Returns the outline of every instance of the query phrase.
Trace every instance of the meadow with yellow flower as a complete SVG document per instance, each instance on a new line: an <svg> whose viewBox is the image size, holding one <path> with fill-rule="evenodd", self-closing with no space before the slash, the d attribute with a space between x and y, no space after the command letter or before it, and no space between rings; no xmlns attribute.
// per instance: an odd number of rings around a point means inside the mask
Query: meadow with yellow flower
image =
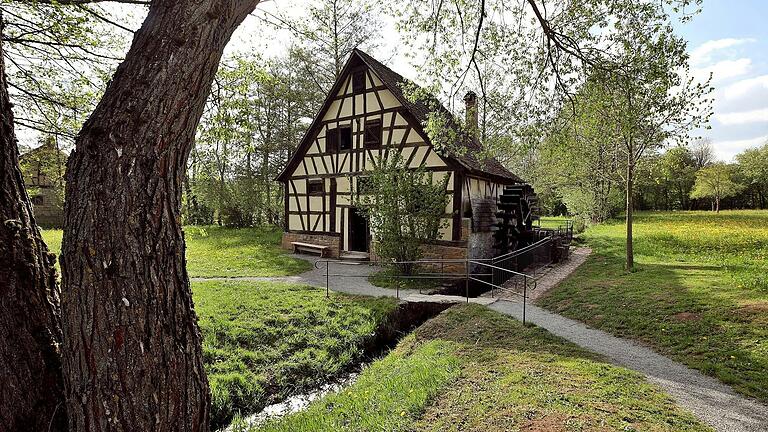
<svg viewBox="0 0 768 432"><path fill-rule="evenodd" d="M711 212L682 212L640 213L635 221L635 253L638 270L629 274L623 270L624 224L619 220L591 227L582 236L594 252L585 265L541 300L540 304L559 313L620 336L633 338L651 346L658 351L731 385L736 391L768 402L768 211L723 211L718 214Z"/></svg>

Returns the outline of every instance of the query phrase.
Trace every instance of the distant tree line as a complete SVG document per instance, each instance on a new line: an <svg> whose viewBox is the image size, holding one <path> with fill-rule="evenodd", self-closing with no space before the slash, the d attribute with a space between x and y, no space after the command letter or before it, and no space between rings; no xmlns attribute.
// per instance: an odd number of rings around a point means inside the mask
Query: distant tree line
<svg viewBox="0 0 768 432"><path fill-rule="evenodd" d="M737 155L732 163L717 161L710 139L699 139L687 145L676 145L666 149L656 149L645 156L637 165L634 198L634 210L685 210L764 209L768 204L768 142L760 147L745 150ZM599 147L593 153L583 154L579 157L550 142L545 142L537 151L533 164L533 180L542 199L544 212L551 214L572 214L594 224L617 216L625 210L624 189L617 173L617 163L606 149Z"/></svg>

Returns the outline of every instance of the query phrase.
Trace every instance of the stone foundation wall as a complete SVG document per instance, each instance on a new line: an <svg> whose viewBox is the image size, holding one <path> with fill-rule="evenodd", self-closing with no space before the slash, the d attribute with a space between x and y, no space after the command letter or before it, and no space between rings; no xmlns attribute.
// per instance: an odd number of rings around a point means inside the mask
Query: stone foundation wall
<svg viewBox="0 0 768 432"><path fill-rule="evenodd" d="M467 260L468 246L451 246L436 244L422 245L423 259L446 260ZM438 268L434 269L439 272L441 269L443 273L448 273L465 274L466 271L464 263L447 264L447 263Z"/></svg>
<svg viewBox="0 0 768 432"><path fill-rule="evenodd" d="M331 235L321 234L298 233L284 232L282 238L282 248L289 250L293 250L292 242L300 242L326 246L330 247L326 252L326 257L337 258L340 256L340 237Z"/></svg>
<svg viewBox="0 0 768 432"><path fill-rule="evenodd" d="M421 259L426 260L449 260L458 259L463 260L467 259L467 254L468 250L466 245L462 246L461 245L451 246L440 244L427 244L421 246L422 251L422 255ZM431 269L431 272L458 273L465 274L465 267L463 263L457 263L455 264L450 264L436 265L434 269ZM379 262L380 258L376 253L377 244L374 240L371 245L370 260Z"/></svg>

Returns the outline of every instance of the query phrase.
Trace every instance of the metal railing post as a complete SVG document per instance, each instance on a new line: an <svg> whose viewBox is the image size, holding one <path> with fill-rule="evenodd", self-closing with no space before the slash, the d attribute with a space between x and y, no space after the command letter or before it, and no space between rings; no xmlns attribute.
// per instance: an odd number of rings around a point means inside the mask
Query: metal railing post
<svg viewBox="0 0 768 432"><path fill-rule="evenodd" d="M526 312L527 292L527 278L524 278L524 285L523 302L523 306L522 321L525 326L526 320Z"/></svg>
<svg viewBox="0 0 768 432"><path fill-rule="evenodd" d="M326 261L326 297L329 298L329 266L330 262L328 261Z"/></svg>
<svg viewBox="0 0 768 432"><path fill-rule="evenodd" d="M470 271L469 270L469 261L467 260L465 264L465 278L466 276L465 282L465 286L466 302L469 303L469 280L470 282L469 275Z"/></svg>

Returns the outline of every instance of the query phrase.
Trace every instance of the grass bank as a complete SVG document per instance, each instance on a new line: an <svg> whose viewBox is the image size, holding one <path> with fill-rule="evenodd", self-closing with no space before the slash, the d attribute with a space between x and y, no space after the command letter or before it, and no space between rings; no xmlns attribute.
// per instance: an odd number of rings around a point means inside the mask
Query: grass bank
<svg viewBox="0 0 768 432"><path fill-rule="evenodd" d="M287 256L285 251L280 248L282 230L272 226L236 229L216 226L185 226L187 269L190 277L277 276L293 275L309 270L311 266L308 262ZM61 248L62 230L48 229L42 231L43 237L51 251L59 256Z"/></svg>
<svg viewBox="0 0 768 432"><path fill-rule="evenodd" d="M433 279L404 277L393 267L387 267L368 276L368 281L373 285L379 287L393 289L421 289L427 292L440 286L442 282L447 282L449 279Z"/></svg>
<svg viewBox="0 0 768 432"><path fill-rule="evenodd" d="M518 430L549 430L706 431L710 430L674 405L670 399L636 373L604 363L571 344L563 341L538 328L522 326L519 322L477 305L461 305L452 308L426 323L406 338L386 357L365 369L356 383L339 393L329 395L315 402L305 411L269 422L253 430L258 432L403 431L443 431L470 430L490 432Z"/></svg>
<svg viewBox="0 0 768 432"><path fill-rule="evenodd" d="M733 386L737 391L768 402L768 211L728 211L717 214L709 212L638 213L635 223L635 254L638 271L630 274L623 270L624 244L624 224L619 220L588 228L583 237L595 252L578 271L539 301L544 307L617 335L638 339L656 350Z"/></svg>
<svg viewBox="0 0 768 432"><path fill-rule="evenodd" d="M236 413L247 415L294 394L307 392L333 377L339 376L363 358L365 343L372 338L376 329L396 306L395 300L332 295L328 300L323 290L301 285L262 282L207 281L193 284L193 296L203 338L204 358L212 395L212 421L215 426L225 425Z"/></svg>

